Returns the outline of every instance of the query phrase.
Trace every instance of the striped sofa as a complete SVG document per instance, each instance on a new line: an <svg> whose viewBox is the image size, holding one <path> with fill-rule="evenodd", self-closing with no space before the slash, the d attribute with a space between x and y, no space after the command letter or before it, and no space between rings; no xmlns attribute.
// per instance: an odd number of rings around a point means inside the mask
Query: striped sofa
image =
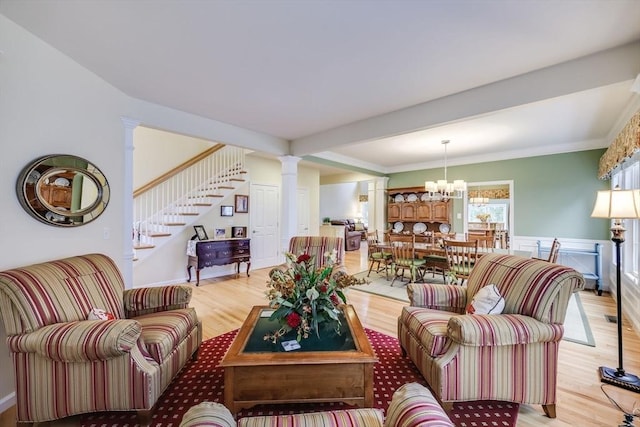
<svg viewBox="0 0 640 427"><path fill-rule="evenodd" d="M201 325L194 309L188 307L192 288L184 286L171 286L125 290L122 277L114 261L102 254L88 254L0 272L0 311L7 335L7 343L14 367L17 421L26 423L52 420L87 412L104 411L137 410L142 418L149 420L152 408L169 383L191 357L196 355L202 338ZM88 320L88 315L95 307L112 314L113 320Z"/></svg>
<svg viewBox="0 0 640 427"><path fill-rule="evenodd" d="M542 405L547 416L555 418L557 372L559 343L563 335L563 323L571 294L584 288L583 276L571 268L539 260L509 255L488 254L481 257L472 270L466 286L426 284L409 284L407 290L411 304L403 309L398 319L398 336L403 354L408 355L420 371L435 394L447 409L454 401L497 400ZM465 315L465 308L479 289L488 284L495 284L504 298L505 306L502 314L482 315Z"/></svg>
<svg viewBox="0 0 640 427"><path fill-rule="evenodd" d="M221 404L213 402L204 402L194 406L186 412L179 427L279 427L283 426L292 427L309 427L313 426L332 427L455 427L430 391L422 385L415 383L409 383L402 386L394 393L385 418L384 413L381 409L366 408L288 415L260 416L240 418L237 422L227 408Z"/></svg>

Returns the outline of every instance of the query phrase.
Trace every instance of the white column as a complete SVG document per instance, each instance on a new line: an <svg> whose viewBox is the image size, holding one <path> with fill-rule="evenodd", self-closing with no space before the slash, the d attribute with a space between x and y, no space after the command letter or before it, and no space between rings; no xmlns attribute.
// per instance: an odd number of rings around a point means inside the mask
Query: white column
<svg viewBox="0 0 640 427"><path fill-rule="evenodd" d="M298 157L288 155L279 157L282 165L282 184L281 229L281 247L284 252L288 250L290 238L296 235L297 231L297 167L298 163L301 159Z"/></svg>
<svg viewBox="0 0 640 427"><path fill-rule="evenodd" d="M377 229L380 239L384 238L383 233L387 228L387 193L386 193L389 177L378 177L373 181L373 185L369 185L369 191L370 209L374 209L374 221L372 225L370 222L369 229L371 232L373 224L373 229Z"/></svg>
<svg viewBox="0 0 640 427"><path fill-rule="evenodd" d="M133 137L134 130L140 123L139 121L124 117L120 117L124 126L124 158L123 201L123 221L124 227L123 252L123 264L121 269L126 290L133 288L133 260L134 256L132 235L133 221L133 149L134 151Z"/></svg>

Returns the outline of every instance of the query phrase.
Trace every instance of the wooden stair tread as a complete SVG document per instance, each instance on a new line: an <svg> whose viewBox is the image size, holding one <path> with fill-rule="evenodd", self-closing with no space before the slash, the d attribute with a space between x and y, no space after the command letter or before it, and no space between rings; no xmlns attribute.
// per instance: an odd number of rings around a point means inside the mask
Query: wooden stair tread
<svg viewBox="0 0 640 427"><path fill-rule="evenodd" d="M146 235L150 237L164 237L171 236L171 233L162 233L159 232L155 233L147 233Z"/></svg>
<svg viewBox="0 0 640 427"><path fill-rule="evenodd" d="M191 203L193 204L189 204L177 205L180 206L186 207L195 206L212 206L212 203Z"/></svg>
<svg viewBox="0 0 640 427"><path fill-rule="evenodd" d="M224 197L224 195L216 194L203 194L205 195L197 196L191 196L190 198L194 199L211 197L212 198L220 198ZM216 188L215 188L209 190L216 190Z"/></svg>
<svg viewBox="0 0 640 427"><path fill-rule="evenodd" d="M134 245L134 247L133 248L137 250L139 249L143 250L144 249L150 249L155 248L155 245L150 245L147 244L143 245Z"/></svg>

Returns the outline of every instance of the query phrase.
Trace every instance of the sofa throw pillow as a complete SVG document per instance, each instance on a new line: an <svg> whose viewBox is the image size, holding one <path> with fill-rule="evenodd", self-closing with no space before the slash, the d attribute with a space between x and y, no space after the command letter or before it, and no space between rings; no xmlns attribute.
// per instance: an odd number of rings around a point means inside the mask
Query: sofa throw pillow
<svg viewBox="0 0 640 427"><path fill-rule="evenodd" d="M485 286L478 291L473 298L470 304L467 305L466 310L467 314L499 314L503 311L505 304L504 298L503 298L495 284L492 284Z"/></svg>
<svg viewBox="0 0 640 427"><path fill-rule="evenodd" d="M114 320L115 316L111 313L107 312L103 309L99 308L92 308L87 317L88 320Z"/></svg>

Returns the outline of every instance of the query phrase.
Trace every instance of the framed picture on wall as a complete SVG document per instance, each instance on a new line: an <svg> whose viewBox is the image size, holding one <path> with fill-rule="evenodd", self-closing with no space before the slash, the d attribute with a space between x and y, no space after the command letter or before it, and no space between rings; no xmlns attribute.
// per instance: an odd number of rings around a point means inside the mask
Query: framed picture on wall
<svg viewBox="0 0 640 427"><path fill-rule="evenodd" d="M218 239L222 239L226 237L226 230L223 228L216 228L215 231L215 238Z"/></svg>
<svg viewBox="0 0 640 427"><path fill-rule="evenodd" d="M223 216L233 216L233 206L226 205L222 205L221 207L221 211L220 215Z"/></svg>
<svg viewBox="0 0 640 427"><path fill-rule="evenodd" d="M248 213L249 196L245 195L235 195L235 212L238 213Z"/></svg>
<svg viewBox="0 0 640 427"><path fill-rule="evenodd" d="M208 236L204 227L205 226L199 225L195 225L194 228L195 231L198 239L201 240L208 240Z"/></svg>
<svg viewBox="0 0 640 427"><path fill-rule="evenodd" d="M236 226L232 227L232 237L235 238L245 238L247 233L247 227L241 226Z"/></svg>

